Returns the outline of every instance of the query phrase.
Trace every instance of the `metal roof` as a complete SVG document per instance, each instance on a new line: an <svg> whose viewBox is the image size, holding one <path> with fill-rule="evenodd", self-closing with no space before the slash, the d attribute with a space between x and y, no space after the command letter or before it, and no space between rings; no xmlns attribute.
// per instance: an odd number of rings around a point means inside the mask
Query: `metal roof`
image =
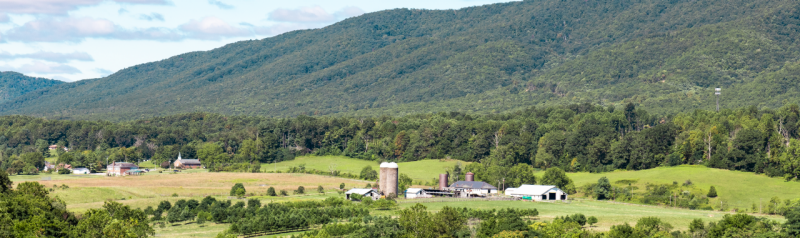
<svg viewBox="0 0 800 238"><path fill-rule="evenodd" d="M348 191L344 194L358 194L363 195L367 194L371 192L373 192L377 193L377 191L373 189L352 189Z"/></svg>
<svg viewBox="0 0 800 238"><path fill-rule="evenodd" d="M406 193L417 193L421 191L423 191L423 189L417 188L410 188L406 190Z"/></svg>
<svg viewBox="0 0 800 238"><path fill-rule="evenodd" d="M476 189L497 189L496 187L484 182L480 181L459 181L449 186L449 188L457 188Z"/></svg>
<svg viewBox="0 0 800 238"><path fill-rule="evenodd" d="M178 160L181 164L188 165L201 165L201 162L197 159L180 159L182 160Z"/></svg>
<svg viewBox="0 0 800 238"><path fill-rule="evenodd" d="M555 186L551 185L523 185L518 188L509 188L506 190L506 194L511 195L542 195L551 191L552 190L561 190Z"/></svg>

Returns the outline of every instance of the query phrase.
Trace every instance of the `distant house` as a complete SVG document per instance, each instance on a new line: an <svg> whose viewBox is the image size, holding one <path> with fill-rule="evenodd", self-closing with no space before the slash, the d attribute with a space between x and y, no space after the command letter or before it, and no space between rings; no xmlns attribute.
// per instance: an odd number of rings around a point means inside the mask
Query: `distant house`
<svg viewBox="0 0 800 238"><path fill-rule="evenodd" d="M115 162L113 163L108 165L107 168L107 174L110 175L121 176L128 175L125 173L131 170L137 170L139 167L136 165L131 163L121 162Z"/></svg>
<svg viewBox="0 0 800 238"><path fill-rule="evenodd" d="M202 168L202 166L201 162L197 159L182 159L181 156L180 152L177 159L174 163L175 168L194 169Z"/></svg>
<svg viewBox="0 0 800 238"><path fill-rule="evenodd" d="M484 197L491 194L497 194L498 190L496 187L484 182L480 181L459 181L449 186L446 190L454 192L458 197Z"/></svg>
<svg viewBox="0 0 800 238"><path fill-rule="evenodd" d="M85 168L76 168L72 170L73 174L89 174L92 172L89 169Z"/></svg>
<svg viewBox="0 0 800 238"><path fill-rule="evenodd" d="M371 198L372 200L376 200L380 198L380 195L377 190L373 189L352 189L346 192L345 193L346 197L348 200L352 200L351 197L352 194L357 194L362 196Z"/></svg>
<svg viewBox="0 0 800 238"><path fill-rule="evenodd" d="M51 163L47 161L45 161L45 165L44 166L43 171L54 171L56 170L56 166Z"/></svg>
<svg viewBox="0 0 800 238"><path fill-rule="evenodd" d="M47 148L50 150L53 150L58 149L59 146L57 145L51 145Z"/></svg>
<svg viewBox="0 0 800 238"><path fill-rule="evenodd" d="M567 193L555 186L549 185L523 185L518 188L507 188L505 194L514 197L518 197L526 200L541 201L549 200L550 201L554 201L567 200Z"/></svg>

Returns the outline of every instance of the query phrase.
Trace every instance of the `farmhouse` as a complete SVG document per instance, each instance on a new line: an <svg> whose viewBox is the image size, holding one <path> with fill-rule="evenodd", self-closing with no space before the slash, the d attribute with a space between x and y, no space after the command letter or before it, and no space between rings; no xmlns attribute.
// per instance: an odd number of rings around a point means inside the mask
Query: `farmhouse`
<svg viewBox="0 0 800 238"><path fill-rule="evenodd" d="M174 163L174 168L195 169L202 168L202 166L201 162L197 159L183 159L182 160L181 155L180 152L177 159Z"/></svg>
<svg viewBox="0 0 800 238"><path fill-rule="evenodd" d="M510 196L515 197L521 198L525 200L542 201L560 201L567 200L567 194L563 191L555 186L549 185L523 185L518 188L508 188L505 193Z"/></svg>
<svg viewBox="0 0 800 238"><path fill-rule="evenodd" d="M371 198L372 200L376 200L380 198L380 195L377 190L373 189L352 189L346 192L345 191L346 198L349 200L354 200L350 198L352 194L357 194L362 196Z"/></svg>
<svg viewBox="0 0 800 238"><path fill-rule="evenodd" d="M110 175L121 176L126 175L126 172L138 169L138 166L131 163L121 162L115 162L113 163L108 165L107 168L107 174Z"/></svg>
<svg viewBox="0 0 800 238"><path fill-rule="evenodd" d="M89 174L92 172L89 169L85 168L76 168L72 170L73 174Z"/></svg>
<svg viewBox="0 0 800 238"><path fill-rule="evenodd" d="M50 170L54 171L56 168L57 167L53 164L47 161L45 161L45 165L44 166L43 171L52 171Z"/></svg>

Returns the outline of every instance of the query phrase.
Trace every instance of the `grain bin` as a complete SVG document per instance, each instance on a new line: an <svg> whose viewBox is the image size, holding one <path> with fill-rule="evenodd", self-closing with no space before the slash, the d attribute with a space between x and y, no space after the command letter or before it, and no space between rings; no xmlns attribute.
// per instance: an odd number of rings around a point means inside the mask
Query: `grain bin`
<svg viewBox="0 0 800 238"><path fill-rule="evenodd" d="M465 177L465 181L474 181L474 173L470 172L468 172Z"/></svg>
<svg viewBox="0 0 800 238"><path fill-rule="evenodd" d="M439 189L441 190L445 190L448 186L448 174L440 174L439 177Z"/></svg>

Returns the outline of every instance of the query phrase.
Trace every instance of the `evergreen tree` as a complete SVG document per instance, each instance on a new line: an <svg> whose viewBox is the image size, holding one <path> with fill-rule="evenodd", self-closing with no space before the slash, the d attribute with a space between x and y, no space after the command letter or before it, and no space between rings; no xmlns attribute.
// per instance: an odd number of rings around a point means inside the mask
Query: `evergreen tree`
<svg viewBox="0 0 800 238"><path fill-rule="evenodd" d="M172 223L174 223L182 221L182 213L181 215L182 210L177 206L173 206L169 209L167 217L167 222Z"/></svg>
<svg viewBox="0 0 800 238"><path fill-rule="evenodd" d="M324 186L319 185L317 189L317 192L320 193L324 193L325 191L323 187Z"/></svg>
<svg viewBox="0 0 800 238"><path fill-rule="evenodd" d="M594 216L591 216L587 218L587 223L588 223L590 227L597 223L598 223L598 219Z"/></svg>
<svg viewBox="0 0 800 238"><path fill-rule="evenodd" d="M712 198L714 198L718 196L718 195L714 186L711 186L707 195L707 197Z"/></svg>
<svg viewBox="0 0 800 238"><path fill-rule="evenodd" d="M242 183L237 183L231 188L230 192L230 196L237 196L238 190L241 189L246 193L246 191Z"/></svg>
<svg viewBox="0 0 800 238"><path fill-rule="evenodd" d="M269 187L267 193L268 196L277 196L277 194L274 187Z"/></svg>
<svg viewBox="0 0 800 238"><path fill-rule="evenodd" d="M800 235L800 207L795 207L787 212L785 216L787 220L784 224L783 226L787 234L791 236L792 237L799 237Z"/></svg>

